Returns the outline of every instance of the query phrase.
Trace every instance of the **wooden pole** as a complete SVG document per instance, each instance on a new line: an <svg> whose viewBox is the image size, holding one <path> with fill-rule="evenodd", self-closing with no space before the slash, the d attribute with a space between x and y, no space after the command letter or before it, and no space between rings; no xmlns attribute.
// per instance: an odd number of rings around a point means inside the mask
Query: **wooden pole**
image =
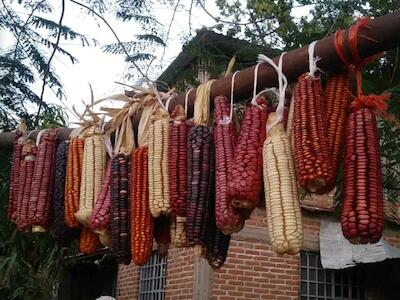
<svg viewBox="0 0 400 300"><path fill-rule="evenodd" d="M358 49L361 57L365 58L396 47L400 45L400 9L394 12L371 20L369 28L361 28L358 40ZM308 71L308 45L286 53L283 59L283 71L289 82L296 82L298 77L302 74ZM325 72L333 72L340 69L343 65L335 50L333 36L328 36L318 41L315 48L315 55L321 58L318 62L318 67ZM254 72L255 66L241 70L236 76L234 93L237 100L251 97L253 86ZM277 80L277 76L275 71L269 64L261 64L259 68L258 77L258 91L267 87L271 87L276 86ZM215 81L211 88L211 98L220 95L230 96L231 80L231 76L229 76ZM15 137L15 133L0 133L0 150L6 150L11 148ZM184 104L185 94L180 94L171 100L169 107L170 111L178 104ZM189 115L193 115L193 105L196 91L195 89L189 93L188 106ZM66 139L71 129L65 128L59 129L59 139ZM139 117L134 119L134 125L137 126ZM277 63L279 56L272 59ZM35 131L30 137L35 138L36 134ZM346 29L345 36L347 37L348 31ZM347 48L347 41L345 45Z"/></svg>

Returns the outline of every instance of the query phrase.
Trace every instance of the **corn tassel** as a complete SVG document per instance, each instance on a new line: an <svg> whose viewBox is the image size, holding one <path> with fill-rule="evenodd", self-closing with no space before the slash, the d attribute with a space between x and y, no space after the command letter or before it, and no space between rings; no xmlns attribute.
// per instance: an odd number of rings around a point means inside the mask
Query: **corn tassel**
<svg viewBox="0 0 400 300"><path fill-rule="evenodd" d="M266 204L268 230L270 237L273 250L279 254L296 254L301 250L303 239L301 213L299 203L293 160L291 154L290 144L287 137L282 123L279 123L269 130L268 135L263 148L263 162L265 198ZM269 125L274 123L276 119L276 113L270 113L267 124Z"/></svg>

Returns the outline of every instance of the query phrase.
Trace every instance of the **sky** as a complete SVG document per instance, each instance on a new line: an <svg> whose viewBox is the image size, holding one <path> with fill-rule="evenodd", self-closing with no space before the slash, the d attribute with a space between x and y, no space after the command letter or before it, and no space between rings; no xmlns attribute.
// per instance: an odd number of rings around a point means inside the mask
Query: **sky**
<svg viewBox="0 0 400 300"><path fill-rule="evenodd" d="M114 81L124 82L128 84L134 84L134 82L126 80L124 76L129 68L124 59L124 55L117 55L104 53L101 47L107 44L116 42L115 38L103 21L87 14L85 10L66 0L65 15L63 24L98 41L98 45L82 47L80 41L63 41L59 44L75 56L79 62L74 64L70 63L69 59L60 54L56 54L52 62L52 66L60 77L65 89L66 100L62 103L48 87L44 96L46 102L59 104L66 107L70 123L78 119L72 114L72 106L76 107L78 112L82 111L84 107L82 101L90 102L90 94L89 83L93 88L95 99L100 99L110 95L123 92L124 87ZM181 51L184 37L188 35L188 12L179 8L171 25L170 34L165 51L164 60L160 62L163 50L161 47L156 54L158 58L154 63L155 67L150 72L152 79L156 79ZM108 12L104 16L114 29L122 41L130 41L135 34L141 34L141 29L132 22L121 22L112 17L112 13ZM195 30L206 26L210 27L217 23L199 7L194 7L192 11L192 34L195 34ZM156 4L153 8L154 13L165 28L169 27L173 12L173 8ZM1 49L12 45L12 36L3 32L0 37ZM53 1L54 5L54 13L45 17L58 21L62 6L57 5L60 1ZM206 1L206 9L217 17L218 9L215 5L215 1ZM13 5L22 18L26 18L27 14L14 0ZM189 8L190 0L184 0L180 2L184 7ZM42 83L39 79L35 87L39 94ZM107 106L119 107L123 104L107 102ZM299 11L294 13L301 15L307 11Z"/></svg>

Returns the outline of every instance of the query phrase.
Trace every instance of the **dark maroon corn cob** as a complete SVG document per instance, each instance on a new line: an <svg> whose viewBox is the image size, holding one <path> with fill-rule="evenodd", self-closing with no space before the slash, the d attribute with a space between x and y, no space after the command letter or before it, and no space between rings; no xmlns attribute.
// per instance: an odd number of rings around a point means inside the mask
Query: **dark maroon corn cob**
<svg viewBox="0 0 400 300"><path fill-rule="evenodd" d="M129 164L128 157L122 154L118 154L112 158L111 167L111 211L111 245L112 251L117 258L117 262L125 264L129 264L131 260L130 241L130 218L129 209L128 186L128 176Z"/></svg>
<svg viewBox="0 0 400 300"><path fill-rule="evenodd" d="M8 211L8 219L13 222L16 222L17 213L18 205L18 193L19 177L20 167L22 159L22 147L23 147L21 139L22 132L18 131L16 137L13 147L12 159L11 166L11 172L9 182L9 188Z"/></svg>

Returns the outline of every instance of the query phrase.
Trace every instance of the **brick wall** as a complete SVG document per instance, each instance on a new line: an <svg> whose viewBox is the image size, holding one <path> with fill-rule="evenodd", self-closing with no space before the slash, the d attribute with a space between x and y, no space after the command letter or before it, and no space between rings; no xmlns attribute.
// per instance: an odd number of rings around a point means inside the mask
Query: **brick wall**
<svg viewBox="0 0 400 300"><path fill-rule="evenodd" d="M214 271L211 275L211 285L204 288L210 288L211 299L252 299L291 300L298 299L299 289L299 255L293 256L285 255L281 256L274 253L269 245L269 239L266 226L266 215L264 209L257 208L252 214L242 231L233 235L226 262L222 269ZM193 293L195 278L194 258L192 249L170 249L168 258L166 288L166 299L194 299ZM319 235L320 219L327 218L338 220L331 213L309 212L303 210L304 250L319 251ZM139 269L131 265L119 268L117 300L132 299L137 299ZM386 226L384 233L384 237L391 245L400 248L400 232L396 227ZM378 290L371 288L369 299L386 299L378 296Z"/></svg>
<svg viewBox="0 0 400 300"><path fill-rule="evenodd" d="M129 266L121 265L118 266L117 289L116 295L118 300L128 300L137 299L139 291L139 284L140 268L132 263Z"/></svg>

